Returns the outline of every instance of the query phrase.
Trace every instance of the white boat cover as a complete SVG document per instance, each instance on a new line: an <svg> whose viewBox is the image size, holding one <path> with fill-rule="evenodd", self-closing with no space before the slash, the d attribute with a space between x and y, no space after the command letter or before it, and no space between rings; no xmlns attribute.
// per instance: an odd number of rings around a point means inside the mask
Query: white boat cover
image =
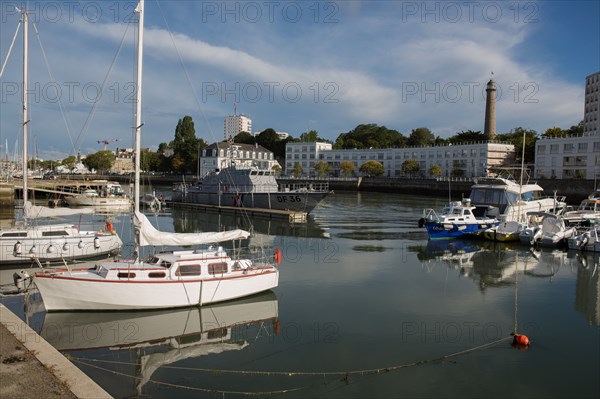
<svg viewBox="0 0 600 399"><path fill-rule="evenodd" d="M246 231L239 229L229 231L219 232L191 233L183 233L163 232L156 229L142 212L135 212L139 234L139 245L144 246L152 245L153 246L183 246L209 244L214 243L239 239L245 239L249 237L250 233Z"/></svg>
<svg viewBox="0 0 600 399"><path fill-rule="evenodd" d="M58 217L75 215L88 214L93 214L94 210L90 208L65 208L63 207L51 208L43 206L39 206L33 205L30 201L26 201L24 205L24 214L25 218L31 219L45 217Z"/></svg>
<svg viewBox="0 0 600 399"><path fill-rule="evenodd" d="M554 217L544 217L542 224L542 231L546 234L556 234L564 231L566 227L564 222L562 219Z"/></svg>

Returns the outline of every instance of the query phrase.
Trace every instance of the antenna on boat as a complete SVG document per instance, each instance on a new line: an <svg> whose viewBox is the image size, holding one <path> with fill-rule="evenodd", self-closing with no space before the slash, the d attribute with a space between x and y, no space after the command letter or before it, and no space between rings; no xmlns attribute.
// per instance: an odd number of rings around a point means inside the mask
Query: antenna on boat
<svg viewBox="0 0 600 399"><path fill-rule="evenodd" d="M518 205L517 209L518 209L517 221L521 222L521 216L522 190L523 183L524 167L525 146L526 138L526 132L524 129L523 134L522 154L520 180Z"/></svg>

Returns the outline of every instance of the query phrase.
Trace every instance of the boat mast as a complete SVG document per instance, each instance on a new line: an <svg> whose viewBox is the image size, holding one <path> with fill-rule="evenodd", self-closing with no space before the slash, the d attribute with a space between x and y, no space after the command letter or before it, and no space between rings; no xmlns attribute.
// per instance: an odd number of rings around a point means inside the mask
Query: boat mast
<svg viewBox="0 0 600 399"><path fill-rule="evenodd" d="M28 143L28 133L27 125L29 121L28 118L28 14L25 8L22 12L22 21L24 26L23 35L23 89L22 93L23 103L23 123L22 127L23 141L22 157L23 183L23 206L28 200L28 170L27 159L28 155L27 151Z"/></svg>
<svg viewBox="0 0 600 399"><path fill-rule="evenodd" d="M134 194L134 215L139 212L140 180L140 161L141 153L140 149L141 143L141 128L143 124L141 120L142 90L142 71L143 49L143 36L144 14L144 0L140 0L135 11L139 13L138 22L138 37L137 60L136 96L135 131L135 157L134 155L135 165ZM134 255L137 261L139 257L139 231L136 226L135 237Z"/></svg>
<svg viewBox="0 0 600 399"><path fill-rule="evenodd" d="M520 185L519 192L517 221L521 223L522 216L521 213L521 205L523 200L522 197L522 188L523 184L524 168L525 144L526 146L526 131L523 132L522 154L521 170L520 177Z"/></svg>

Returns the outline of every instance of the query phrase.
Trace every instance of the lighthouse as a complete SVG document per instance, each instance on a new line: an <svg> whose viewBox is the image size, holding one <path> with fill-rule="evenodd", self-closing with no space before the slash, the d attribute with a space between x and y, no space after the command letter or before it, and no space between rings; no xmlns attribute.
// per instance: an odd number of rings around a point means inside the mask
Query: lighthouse
<svg viewBox="0 0 600 399"><path fill-rule="evenodd" d="M486 91L486 106L485 115L484 134L488 140L494 140L496 133L496 117L495 112L496 90L495 80L491 79L487 84Z"/></svg>

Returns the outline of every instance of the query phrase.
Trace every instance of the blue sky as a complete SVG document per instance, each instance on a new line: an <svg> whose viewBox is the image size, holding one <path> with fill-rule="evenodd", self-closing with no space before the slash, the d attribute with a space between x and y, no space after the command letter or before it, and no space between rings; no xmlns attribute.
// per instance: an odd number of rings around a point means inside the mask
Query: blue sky
<svg viewBox="0 0 600 399"><path fill-rule="evenodd" d="M497 131L503 133L519 125L539 132L554 126L567 128L583 119L584 77L600 70L600 10L598 1L456 2L382 1L237 1L146 1L146 18L143 97L143 147L157 148L158 143L172 141L177 120L187 114L194 118L197 135L210 143L223 139L223 116L233 113L235 99L238 112L251 116L255 132L270 127L296 136L312 128L330 140L362 123L377 123L409 135L412 128L425 126L443 138L462 130L483 130L485 85L492 75L498 84ZM137 2L103 1L29 1L28 7L40 33L43 54L34 30L30 29L30 133L42 159L61 159L78 151L89 153L103 148L98 140L116 140L109 147L132 146L133 105L131 100L134 56L133 35L136 26L125 23ZM0 83L0 143L4 154L6 140L12 157L16 141L20 140L20 97L22 38L20 33ZM18 22L15 6L23 7L21 0L0 2L0 57L4 61ZM49 64L51 76L44 62L43 52ZM102 96L97 93L106 79Z"/></svg>

